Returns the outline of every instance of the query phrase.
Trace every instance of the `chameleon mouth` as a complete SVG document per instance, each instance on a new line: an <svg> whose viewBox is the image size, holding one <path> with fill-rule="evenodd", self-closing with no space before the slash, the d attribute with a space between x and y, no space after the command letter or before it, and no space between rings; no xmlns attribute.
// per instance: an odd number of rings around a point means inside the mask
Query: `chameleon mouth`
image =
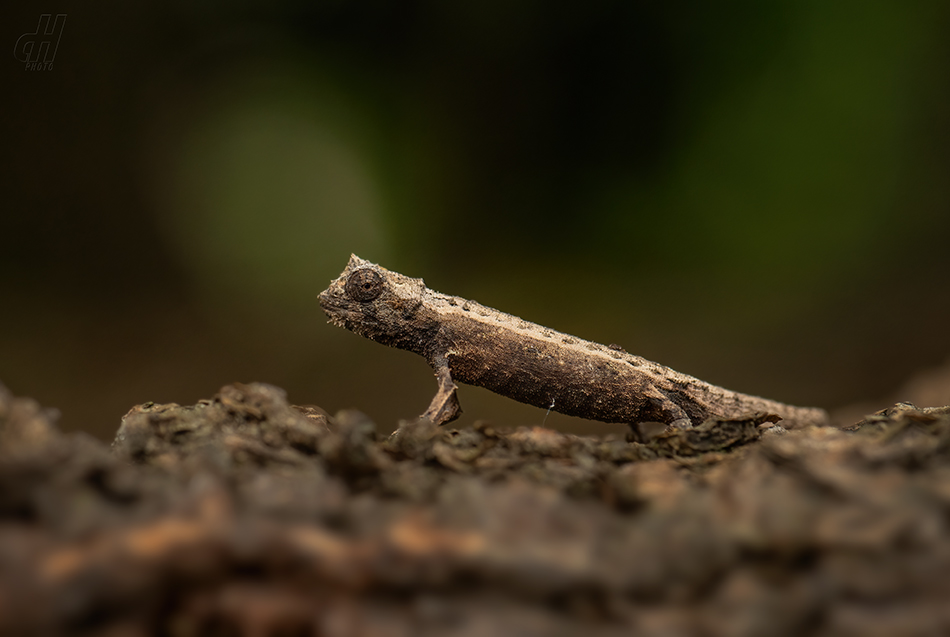
<svg viewBox="0 0 950 637"><path fill-rule="evenodd" d="M352 309L343 304L335 303L333 297L324 293L319 296L319 302L331 325L349 330L361 335L369 332L371 326L377 326L380 322L373 316L367 316L361 311Z"/></svg>
<svg viewBox="0 0 950 637"><path fill-rule="evenodd" d="M329 293L329 289L322 291L318 296L318 300L321 307L326 311L329 306L333 306L332 297Z"/></svg>
<svg viewBox="0 0 950 637"><path fill-rule="evenodd" d="M334 302L332 295L328 294L328 289L318 295L319 304L327 316L329 323L338 327L346 328L346 318L347 310Z"/></svg>

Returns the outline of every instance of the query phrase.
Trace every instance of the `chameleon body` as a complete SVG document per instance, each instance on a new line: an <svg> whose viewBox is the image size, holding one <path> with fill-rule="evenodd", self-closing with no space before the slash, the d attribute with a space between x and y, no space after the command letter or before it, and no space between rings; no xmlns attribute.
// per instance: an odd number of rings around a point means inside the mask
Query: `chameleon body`
<svg viewBox="0 0 950 637"><path fill-rule="evenodd" d="M568 335L459 297L445 295L426 288L422 279L407 277L352 255L344 271L318 298L331 323L375 341L422 355L435 372L439 388L424 416L441 425L456 419L460 412L455 381L480 386L520 402L592 420L635 426L643 422L660 422L671 428L688 428L711 418L736 419L759 413L777 414L786 426L826 424L828 417L823 409L798 407L721 388L624 351L616 345L606 346Z"/></svg>

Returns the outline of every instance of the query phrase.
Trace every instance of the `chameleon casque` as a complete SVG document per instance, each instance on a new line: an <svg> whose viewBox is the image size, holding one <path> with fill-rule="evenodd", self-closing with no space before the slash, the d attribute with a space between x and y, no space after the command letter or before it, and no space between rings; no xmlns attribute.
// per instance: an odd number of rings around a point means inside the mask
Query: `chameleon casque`
<svg viewBox="0 0 950 637"><path fill-rule="evenodd" d="M318 298L331 323L375 341L422 355L434 370L439 389L423 416L440 425L452 421L461 414L455 381L480 386L521 402L573 416L611 423L626 423L636 432L637 423L660 422L671 428L689 428L710 418L737 419L763 413L778 415L786 426L825 424L829 418L823 409L798 407L721 388L630 353L615 345L607 346L570 336L462 298L445 295L427 288L421 278L408 277L352 255L344 271Z"/></svg>

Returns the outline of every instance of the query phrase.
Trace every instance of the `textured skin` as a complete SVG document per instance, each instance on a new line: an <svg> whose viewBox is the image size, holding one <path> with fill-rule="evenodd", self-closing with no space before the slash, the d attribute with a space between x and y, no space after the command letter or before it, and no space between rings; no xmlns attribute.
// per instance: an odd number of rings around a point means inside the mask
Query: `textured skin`
<svg viewBox="0 0 950 637"><path fill-rule="evenodd" d="M609 347L567 335L462 298L445 295L426 288L422 280L407 277L352 255L346 269L320 296L320 303L332 323L378 342L421 354L435 370L440 387L425 416L442 425L460 414L454 381L480 386L515 400L561 413L611 423L661 422L675 428L695 426L710 418L736 419L759 413L778 414L787 426L825 424L829 417L822 409L797 407L724 389L626 352L616 346Z"/></svg>

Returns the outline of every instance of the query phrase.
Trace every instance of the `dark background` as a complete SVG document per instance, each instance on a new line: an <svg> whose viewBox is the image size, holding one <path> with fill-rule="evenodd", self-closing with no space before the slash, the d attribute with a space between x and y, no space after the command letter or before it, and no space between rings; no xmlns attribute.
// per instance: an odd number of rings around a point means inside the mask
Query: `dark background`
<svg viewBox="0 0 950 637"><path fill-rule="evenodd" d="M295 403L365 410L385 431L425 408L436 386L424 361L326 325L315 296L342 270L351 252L456 294L595 341L622 344L630 351L732 389L832 408L859 401L879 409L913 373L943 363L950 353L950 38L950 6L944 1L781 0L532 2L362 1L324 2L23 3L0 10L0 44L4 43L0 136L0 379L12 390L62 410L61 426L110 438L130 406L146 401L192 403L232 381L264 381L284 387ZM34 31L41 13L68 14L52 70L27 71L11 52L21 34ZM541 424L544 412L465 386L463 425L481 417L507 425ZM585 423L551 414L547 426L581 429Z"/></svg>

